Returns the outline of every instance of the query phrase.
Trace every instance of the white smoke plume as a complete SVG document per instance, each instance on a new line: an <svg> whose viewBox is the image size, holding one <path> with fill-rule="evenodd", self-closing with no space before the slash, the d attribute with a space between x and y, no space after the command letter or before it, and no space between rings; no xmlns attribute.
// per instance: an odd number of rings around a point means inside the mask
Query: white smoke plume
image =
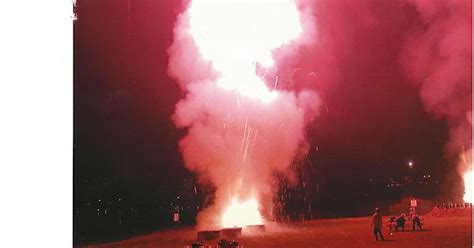
<svg viewBox="0 0 474 248"><path fill-rule="evenodd" d="M173 118L177 127L186 128L188 133L179 143L186 167L199 175L201 181L208 181L217 187L213 205L198 214L198 228L214 228L222 226L222 214L234 198L247 199L257 199L261 210L269 207L269 200L276 189L271 188L272 177L277 172L285 172L305 143L305 125L313 120L317 114L320 103L318 95L313 91L302 91L297 94L292 92L273 91L265 93L270 99L256 97L219 86L220 80L225 80L235 85L245 85L250 83L245 79L254 80L253 75L248 76L229 72L226 78L219 68L204 56L203 51L190 30L190 9L194 3L190 2L186 11L178 16L174 31L174 41L169 50L169 63L168 72L179 84L186 96L177 104ZM216 52L217 56L229 56L230 60L237 53L244 53L246 48L241 51L226 37L222 37L222 41L218 38L208 41L219 44L210 52ZM294 39L276 48L284 54L286 49L293 48L309 40L301 39ZM254 37L236 36L240 42L252 47ZM299 19L304 29L309 27L304 15L300 14ZM232 11L237 11L253 1L240 1L245 3ZM208 29L210 37L216 37L211 27L198 27ZM256 28L260 28L258 19L251 22ZM299 37L304 37L311 30L303 30ZM243 18L250 18L248 13L238 13ZM213 21L226 24L225 15L222 19ZM272 1L263 1L259 4L272 4ZM269 26L276 32L280 31L275 26ZM250 90L260 85L250 85ZM237 68L240 61L233 61ZM254 30L257 34L265 30ZM222 27L237 29L241 27ZM277 27L279 23L270 23ZM229 67L233 70L241 69Z"/></svg>

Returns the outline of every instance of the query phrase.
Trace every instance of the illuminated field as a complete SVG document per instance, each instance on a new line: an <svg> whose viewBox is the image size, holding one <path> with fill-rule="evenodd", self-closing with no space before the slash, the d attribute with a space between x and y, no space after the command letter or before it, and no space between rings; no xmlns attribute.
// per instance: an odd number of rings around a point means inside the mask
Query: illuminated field
<svg viewBox="0 0 474 248"><path fill-rule="evenodd" d="M276 227L271 227L265 233L251 237L242 237L236 240L246 248L251 247L383 247L401 247L406 248L415 247L419 248L438 247L455 248L471 247L471 217L454 217L450 218L425 218L424 231L409 231L395 233L392 237L385 228L384 235L389 241L381 242L375 242L371 233L370 218L352 218L325 220L321 220ZM183 247L192 243L196 237L196 232L191 229L180 229L153 233L145 236L137 237L125 241L89 247ZM217 240L207 242L204 244L217 244Z"/></svg>

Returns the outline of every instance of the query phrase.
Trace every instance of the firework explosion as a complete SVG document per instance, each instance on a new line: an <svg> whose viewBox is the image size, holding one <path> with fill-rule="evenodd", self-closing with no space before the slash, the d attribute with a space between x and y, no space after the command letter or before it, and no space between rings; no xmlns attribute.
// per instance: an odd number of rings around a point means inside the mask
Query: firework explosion
<svg viewBox="0 0 474 248"><path fill-rule="evenodd" d="M317 114L320 101L315 91L303 90L298 93L278 90L278 77L268 80L256 72L260 69L278 71L278 67L285 63L282 54L290 54L304 40L316 36L316 29L306 24L313 23L296 2L283 0L237 1L196 0L189 3L183 13L179 16L174 29L174 41L169 50L169 75L177 81L186 95L176 106L174 121L178 127L187 128L188 134L179 143L187 168L198 173L202 181L209 181L217 187L214 204L198 215L198 224L228 226L234 224L224 224L226 209L234 216L242 206L253 206L252 217L275 192L269 185L275 172L284 172L305 142L304 126ZM397 53L399 65L407 80L417 88L426 111L446 120L449 130L449 138L445 150L445 157L460 175L464 175L465 185L469 185L467 172L472 161L470 154L472 147L469 134L472 126L471 112L470 75L470 38L470 9L468 1L427 1L407 0L406 3L416 9L417 18L423 23L422 27L404 31L400 49ZM348 35L343 31L344 36L339 38L326 35L316 58L310 59L319 61L324 80L333 83L337 81L339 63L330 64L333 59L355 61L351 51L357 48L358 43L346 42ZM320 5L312 2L308 5L317 5L326 10L327 16L337 18L341 2L328 2ZM371 16L371 1L361 1L357 8L361 15ZM348 33L347 24L336 20L328 27L322 25L317 29L344 30ZM375 24L376 18L366 18L364 25ZM341 58L333 56L334 51L344 49L344 53L337 53Z"/></svg>
<svg viewBox="0 0 474 248"><path fill-rule="evenodd" d="M188 133L180 142L180 148L186 165L189 169L198 173L202 181L209 181L216 186L214 204L198 214L198 226L202 228L215 227L227 227L260 224L264 221L260 210L265 207L262 199L271 199L274 190L269 185L275 172L283 172L289 166L305 140L304 132L305 124L314 117L319 105L319 99L314 91L302 91L298 95L269 88L264 80L256 74L256 67L270 68L274 67L273 52L276 48L282 49L289 44L295 45L305 32L302 27L301 16L295 3L291 1L227 1L195 0L190 3L187 9L178 19L175 29L175 40L169 51L170 55L169 73L175 78L186 93L186 97L177 104L174 119L177 127L187 127Z"/></svg>

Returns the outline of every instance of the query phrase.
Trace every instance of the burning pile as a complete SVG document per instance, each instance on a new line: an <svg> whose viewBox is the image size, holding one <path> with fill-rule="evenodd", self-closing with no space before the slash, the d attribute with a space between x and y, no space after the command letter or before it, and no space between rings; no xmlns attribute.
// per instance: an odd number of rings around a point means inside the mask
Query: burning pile
<svg viewBox="0 0 474 248"><path fill-rule="evenodd" d="M270 68L274 66L273 51L290 43L294 45L304 33L301 24L301 16L294 2L287 0L234 1L212 0L196 0L189 3L186 11L179 16L175 29L175 41L170 49L169 74L178 81L186 96L177 104L174 119L177 127L187 127L188 133L180 142L180 147L186 166L199 174L202 181L209 181L217 187L214 204L200 213L198 219L198 228L218 228L262 224L263 220L262 212L264 199L271 199L273 192L269 182L275 172L284 172L305 141L304 125L313 118L319 105L319 98L314 91L304 91L297 94L269 89L262 78L256 75L256 66Z"/></svg>

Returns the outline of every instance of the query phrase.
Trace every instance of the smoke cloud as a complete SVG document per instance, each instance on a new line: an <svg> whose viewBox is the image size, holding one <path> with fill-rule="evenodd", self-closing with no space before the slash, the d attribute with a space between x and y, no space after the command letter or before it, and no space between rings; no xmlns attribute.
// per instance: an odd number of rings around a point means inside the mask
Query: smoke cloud
<svg viewBox="0 0 474 248"><path fill-rule="evenodd" d="M472 112L471 105L472 98L471 87L471 38L470 34L472 30L471 23L471 1L458 0L448 1L436 1L414 0L407 3L413 4L421 17L423 24L420 28L413 30L408 36L400 54L400 61L408 80L420 89L420 95L426 109L436 117L441 118L446 118L449 128L449 140L445 148L445 154L447 159L458 166L458 170L461 175L472 166L471 149Z"/></svg>
<svg viewBox="0 0 474 248"><path fill-rule="evenodd" d="M199 174L201 181L209 181L217 187L214 205L199 214L198 223L201 227L218 225L220 215L233 196L247 197L252 196L265 203L274 193L270 183L275 172L285 172L295 157L306 150L305 127L316 117L321 106L332 115L352 115L351 110L339 110L329 104L336 102L347 102L348 96L355 95L374 105L391 97L387 92L393 91L395 96L403 95L406 88L398 86L408 82L419 91L420 98L426 110L436 118L446 119L449 130L449 139L445 147L445 156L459 173L463 174L472 163L471 153L472 147L470 137L472 127L471 90L471 11L470 0L410 0L388 1L365 0L359 1L336 0L332 1L298 1L301 22L304 33L299 38L273 51L274 66L266 74L273 76L265 83L272 88L275 75L279 75L281 85L298 82L291 91L280 91L273 101L269 104L217 87L216 83L220 76L211 62L204 59L190 32L189 13L185 11L178 16L174 31L174 42L168 51L169 57L168 74L178 82L185 95L177 105L173 118L178 127L187 128L188 133L179 144L187 168ZM335 127L346 129L355 128L347 123L332 123ZM370 88L365 99L360 88ZM316 82L308 76L315 71Z"/></svg>
<svg viewBox="0 0 474 248"><path fill-rule="evenodd" d="M169 63L168 72L179 84L186 96L177 104L173 118L177 127L187 128L188 133L179 143L186 167L199 175L201 182L211 182L216 188L213 205L198 214L198 228L213 228L220 227L223 212L235 197L245 200L252 198L259 199L261 209L267 208L275 189L271 188L271 182L275 173L280 172L284 173L296 155L302 152L305 145L305 125L313 120L317 114L320 103L318 95L313 90L304 90L297 92L275 91L271 102L241 94L237 91L220 88L217 82L221 76L212 63L204 59L190 31L190 14L188 10L178 17L174 31L174 41L169 50ZM309 42L307 38L287 43L287 47L296 47ZM222 51L215 47L218 52L231 55L235 47L228 47ZM303 28L310 26L310 22L302 19ZM285 46L277 48L281 54L285 54ZM242 78L229 78L225 80L239 80ZM238 84L244 84L249 82L234 82ZM280 56L287 58L290 54ZM304 13L299 17L304 18Z"/></svg>
<svg viewBox="0 0 474 248"><path fill-rule="evenodd" d="M284 61L299 65L304 70L317 72L319 82L307 88L322 89L322 96L329 95L335 99L337 94L356 99L362 88L370 95L365 106L378 104L377 100L382 101L405 101L401 97L396 100L397 91L406 91L401 84L409 84L418 91L425 110L432 115L434 119L445 119L449 130L449 137L444 149L444 156L454 171L461 175L472 168L472 151L471 132L472 128L471 43L471 0L409 0L387 1L365 0L359 1L335 0L333 1L306 1L317 24L317 43L298 53L291 61ZM385 113L391 113L388 108L384 113L374 112L372 118L383 119ZM342 131L352 127L337 126ZM336 111L329 105L329 112ZM350 117L349 111L342 114Z"/></svg>

